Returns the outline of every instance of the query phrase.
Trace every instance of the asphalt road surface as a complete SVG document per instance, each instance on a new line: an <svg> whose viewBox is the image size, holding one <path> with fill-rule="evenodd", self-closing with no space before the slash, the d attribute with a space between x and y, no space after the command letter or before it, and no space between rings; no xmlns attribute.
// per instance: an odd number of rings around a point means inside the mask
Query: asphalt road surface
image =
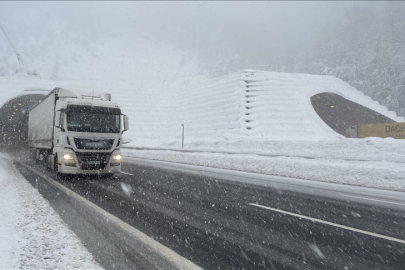
<svg viewBox="0 0 405 270"><path fill-rule="evenodd" d="M275 184L253 174L235 174L231 172L198 169L168 163L143 161L134 159L123 164L123 172L108 179L93 177L60 178L53 172L46 171L43 165L24 161L28 165L60 183L204 269L405 269L405 201L397 198L375 198L359 193L342 193L325 184L311 188L301 184L283 184L283 178L273 177ZM164 266L165 261L157 262L153 255L142 252L135 240L124 236L117 228L111 228L108 223L99 220L61 194L42 178L17 162L17 167L30 183L38 189L85 244L102 266L108 269L170 269L175 267Z"/></svg>

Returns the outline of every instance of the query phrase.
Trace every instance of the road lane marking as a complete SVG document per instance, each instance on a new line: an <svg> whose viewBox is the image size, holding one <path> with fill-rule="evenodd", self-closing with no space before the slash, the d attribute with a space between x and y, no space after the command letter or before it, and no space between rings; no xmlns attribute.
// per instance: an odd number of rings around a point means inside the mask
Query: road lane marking
<svg viewBox="0 0 405 270"><path fill-rule="evenodd" d="M402 205L400 206L405 206L405 204L404 203L400 203L389 201L375 199L371 198L356 196L348 195L341 193L339 193L339 195L349 197L361 199L374 201L387 203L391 204Z"/></svg>
<svg viewBox="0 0 405 270"><path fill-rule="evenodd" d="M121 171L120 173L128 175L130 175L134 176L134 174L123 172Z"/></svg>
<svg viewBox="0 0 405 270"><path fill-rule="evenodd" d="M254 206L265 209L270 210L281 213L297 217L328 225L348 230L380 238L403 244L405 244L405 240L403 240L391 237L378 234L358 229L338 224L318 219L313 218L306 216L285 211L269 207L253 203L249 203L249 205Z"/></svg>
<svg viewBox="0 0 405 270"><path fill-rule="evenodd" d="M117 227L139 241L143 244L151 251L162 256L158 259L164 258L166 262L173 266L177 269L183 269L187 270L194 269L203 269L185 258L178 254L174 251L163 245L120 219L79 195L70 189L49 177L28 165L22 162L16 161L27 169L30 170L41 177L52 185L56 188L81 204L86 206L100 216L108 220L108 222L113 223Z"/></svg>

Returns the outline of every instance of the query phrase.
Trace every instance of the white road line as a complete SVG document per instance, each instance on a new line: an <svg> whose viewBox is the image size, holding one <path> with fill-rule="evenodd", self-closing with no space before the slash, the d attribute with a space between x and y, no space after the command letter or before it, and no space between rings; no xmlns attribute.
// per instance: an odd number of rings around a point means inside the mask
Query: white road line
<svg viewBox="0 0 405 270"><path fill-rule="evenodd" d="M94 204L76 193L65 186L57 182L51 178L43 174L30 166L20 162L18 162L22 165L47 181L51 184L56 188L81 204L86 206L100 216L105 218L123 231L128 233L131 236L146 245L148 249L154 252L163 258L173 266L177 269L185 269L189 270L192 269L202 270L202 268L163 245L148 236L120 219Z"/></svg>
<svg viewBox="0 0 405 270"><path fill-rule="evenodd" d="M367 200L382 202L386 203L399 205L404 206L405 206L405 204L404 203L400 203L389 201L375 199L371 198L355 196L339 193L339 195L349 197L362 199Z"/></svg>
<svg viewBox="0 0 405 270"><path fill-rule="evenodd" d="M179 171L184 172L195 173L193 174L197 173L200 173L202 171L197 170L193 170L181 169L176 169Z"/></svg>
<svg viewBox="0 0 405 270"><path fill-rule="evenodd" d="M123 172L121 171L120 173L128 175L132 175L133 177L134 174Z"/></svg>
<svg viewBox="0 0 405 270"><path fill-rule="evenodd" d="M289 212L269 207L253 203L249 203L249 205L255 206L261 208L274 211L293 216L317 222L344 229L364 234L396 242L403 244L405 244L405 240L403 240L391 237L378 234L346 226L326 221L309 217L302 215Z"/></svg>

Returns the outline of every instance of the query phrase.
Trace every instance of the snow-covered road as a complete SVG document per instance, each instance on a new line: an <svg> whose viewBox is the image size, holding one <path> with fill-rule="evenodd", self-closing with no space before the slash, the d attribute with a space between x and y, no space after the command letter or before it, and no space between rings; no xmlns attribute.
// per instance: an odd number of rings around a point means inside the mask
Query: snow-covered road
<svg viewBox="0 0 405 270"><path fill-rule="evenodd" d="M67 227L45 199L23 177L15 168L10 159L5 155L0 155L0 169L4 172L0 180L0 193L5 196L0 196L0 217L2 221L0 225L1 244L0 268L9 268L34 269L53 268L66 269L77 268L81 269L100 268L78 238ZM167 160L172 159L178 162L187 163L203 163L215 167L231 167L247 171L251 168L256 171L255 166L266 168L273 168L277 172L284 170L301 176L310 173L317 175L335 175L335 179L342 179L342 175L336 173L339 166L333 163L351 164L356 168L360 162L371 162L367 168L359 168L359 179L365 179L360 185L369 186L371 177L379 178L378 171L383 171L379 174L387 173L383 169L395 171L392 175L393 179L399 179L400 171L395 164L402 163L398 156L378 157L377 152L374 156L368 155L368 160L358 160L363 156L345 156L347 160L338 157L342 154L338 151L327 160L322 150L313 148L311 153L304 154L296 145L295 157L287 148L277 151L278 155L284 154L284 157L280 156L266 156L258 152L253 155L231 152L222 154L205 151L205 153L183 153L179 151L142 151L126 150L127 156L141 155L147 153L149 158L160 157ZM144 177L136 173L136 166L129 161L124 169L127 173L121 177ZM373 139L368 143L379 146L384 145L392 145L393 140L381 140ZM302 159L314 163L306 170L299 170L303 167ZM119 187L119 183L126 180L118 176L110 181ZM383 158L393 164L391 169L386 163L378 167ZM362 203L370 201L363 201L369 197L354 197ZM31 177L31 182L35 187L35 176L23 175ZM347 192L351 194L351 186L343 186ZM387 200L371 199L372 202L387 202ZM403 203L398 203L393 206L402 208ZM316 184L323 184L319 182L307 181ZM360 150L353 148L354 154ZM302 194L302 186L297 193ZM157 194L154 198L164 198ZM395 201L389 202L391 208ZM388 181L381 181L387 186ZM397 186L404 182L397 181ZM372 152L373 146L367 151ZM277 158L282 158L279 164ZM313 152L320 152L318 156ZM177 163L173 166L181 167ZM326 166L326 161L331 164ZM179 201L179 206L184 203ZM383 222L384 218L377 221ZM319 166L319 170L313 169ZM135 186L131 190L136 190Z"/></svg>
<svg viewBox="0 0 405 270"><path fill-rule="evenodd" d="M1 193L0 198L0 269L103 269L94 259L74 233L71 231L49 204L37 191L34 187L27 182L24 178L16 169L8 156L0 154L0 189Z"/></svg>

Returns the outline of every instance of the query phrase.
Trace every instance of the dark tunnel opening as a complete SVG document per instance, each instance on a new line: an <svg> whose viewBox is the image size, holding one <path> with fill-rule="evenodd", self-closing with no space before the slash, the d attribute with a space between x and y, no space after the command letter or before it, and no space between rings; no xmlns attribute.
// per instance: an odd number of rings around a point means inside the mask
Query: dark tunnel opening
<svg viewBox="0 0 405 270"><path fill-rule="evenodd" d="M364 106L344 98L337 94L328 92L322 92L311 97L311 102L314 109L323 121L332 129L336 132L346 137L346 129L352 126L362 124L389 123L397 122L375 111Z"/></svg>
<svg viewBox="0 0 405 270"><path fill-rule="evenodd" d="M8 101L0 109L0 126L1 130L0 139L0 151L12 154L17 154L28 150L27 142L28 132L28 120L29 110L45 98L45 95L39 94L30 94L17 97Z"/></svg>

